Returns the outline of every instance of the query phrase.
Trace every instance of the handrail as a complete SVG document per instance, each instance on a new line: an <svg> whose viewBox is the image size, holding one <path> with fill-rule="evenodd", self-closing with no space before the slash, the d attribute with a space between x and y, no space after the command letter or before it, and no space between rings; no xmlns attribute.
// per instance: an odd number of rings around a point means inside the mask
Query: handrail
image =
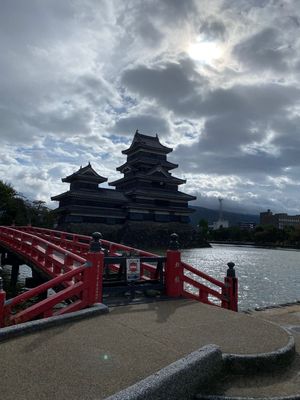
<svg viewBox="0 0 300 400"><path fill-rule="evenodd" d="M85 268L85 266L81 266L62 275L52 279L36 287L31 289L31 290L20 294L11 299L7 300L6 299L5 305L9 305L11 307L15 306L25 301L46 291L47 290L59 285L65 281L70 280L75 276L83 272Z"/></svg>
<svg viewBox="0 0 300 400"><path fill-rule="evenodd" d="M14 250L18 254L26 258L32 258L32 261L48 275L54 277L64 272L71 270L75 267L76 268L80 265L84 264L86 259L44 239L29 233L16 229L1 226L0 229L0 234L5 245Z"/></svg>
<svg viewBox="0 0 300 400"><path fill-rule="evenodd" d="M45 316L53 315L52 306L72 296L74 301L65 308L69 310L75 310L91 304L92 299L103 299L98 295L102 289L102 281L104 260L96 262L93 256L98 257L95 253L90 253L90 244L93 239L89 236L44 228L39 228L30 226L12 227L0 227L0 240L9 249L22 256L44 272L52 279L48 282L37 287L6 302L5 307L11 308L59 284L63 289L49 298L29 307L28 311L24 310L11 317L11 321L21 320L38 315L39 311ZM185 297L237 311L237 281L233 270L233 275L227 274L224 283L195 268L181 260L180 252L176 250L169 250L165 259L166 266L163 272L166 294L171 297ZM160 255L102 239L101 244L105 248L104 253L110 257L117 256L113 264L107 263L109 269L118 273L120 266L118 258L126 251L130 256L141 258L141 280L149 280L156 276L157 270L148 258L161 259ZM86 259L92 260L101 268L89 275L85 266ZM69 312L64 309L56 312L57 315ZM99 252L99 257L105 257L103 252ZM97 282L97 287L91 282ZM191 287L195 288L192 292Z"/></svg>
<svg viewBox="0 0 300 400"><path fill-rule="evenodd" d="M17 228L23 231L32 232L37 235L45 238L50 241L55 241L63 246L63 245L70 250L73 251L81 249L81 254L86 254L89 248L89 244L92 238L89 236L71 233L62 231L52 230L45 228L39 228L28 226L22 226ZM108 250L110 256L119 255L117 252L125 251L133 253L139 256L154 257L160 257L159 255L149 252L113 242L105 240L101 240L102 245L104 245ZM142 277L147 278L144 274L144 269L150 273L150 277L154 276L156 270L151 264L141 263L142 273ZM111 270L118 271L118 266L111 265ZM73 239L67 239L71 237ZM83 243L84 240L87 243Z"/></svg>
<svg viewBox="0 0 300 400"><path fill-rule="evenodd" d="M188 283L194 286L199 289L204 291L213 296L221 300L224 300L224 296L215 290L208 287L186 276L184 278L184 282Z"/></svg>
<svg viewBox="0 0 300 400"><path fill-rule="evenodd" d="M28 226L21 226L16 228L23 231L30 231L34 232L38 234L42 234L46 235L51 238L51 237L55 239L63 240L70 243L74 242L78 245L84 246L87 250L89 244L91 240L91 237L86 235L76 234L63 231L52 230L45 228L39 228ZM157 254L135 248L133 247L120 244L103 239L101 239L101 243L106 247L112 252L117 250L120 251L128 251L136 253L137 255L153 257L160 257ZM72 237L74 240L67 239L67 237Z"/></svg>
<svg viewBox="0 0 300 400"><path fill-rule="evenodd" d="M15 314L11 314L12 308L17 306L33 297L37 296L42 293L61 284L65 281L69 281L76 276L85 272L85 267L83 266L53 279L13 298L6 301L4 307L4 318L9 320L9 323L18 323L25 322L32 319L38 315L44 314L48 317L53 315L53 307L73 296L79 296L87 285L88 283L86 279L82 279L63 289L57 293L39 302L27 307L25 310L20 311ZM82 296L79 302L76 303L77 309L83 308L89 304L86 297ZM75 305L71 304L68 306L73 306L73 310Z"/></svg>
<svg viewBox="0 0 300 400"><path fill-rule="evenodd" d="M225 284L222 282L206 274L199 270L184 262L182 262L183 268L202 278L215 285L220 287L221 288L225 288Z"/></svg>
<svg viewBox="0 0 300 400"><path fill-rule="evenodd" d="M183 295L190 298L200 301L204 303L212 305L216 305L225 308L230 308L230 299L227 293L227 289L226 284L206 274L199 270L184 262L181 262L183 269L182 279L183 283ZM184 272L185 270L210 283L218 287L220 292L198 281L192 277L185 274ZM198 294L192 292L186 289L185 284L191 285L198 290ZM214 298L215 302L210 300L209 296Z"/></svg>
<svg viewBox="0 0 300 400"><path fill-rule="evenodd" d="M84 262L86 260L85 259L76 254L75 254L52 243L42 238L38 238L40 242L50 247L58 252L60 252L66 255L72 256L76 261L80 262ZM36 239L37 239L37 236L33 235L34 234L20 232L18 229L11 228L0 226L0 234L2 230L18 234L25 235L25 238ZM21 235L20 239L25 239ZM9 235L6 236L9 237Z"/></svg>
<svg viewBox="0 0 300 400"><path fill-rule="evenodd" d="M84 258L52 243L40 237L24 231L8 227L0 226L0 237L2 245L29 261L52 277L49 281L38 286L9 300L5 301L5 292L0 290L0 327L8 324L24 322L28 321L40 315L47 317L54 315L61 315L67 312L76 311L93 304L102 298L102 274L98 272L102 270L103 258L103 253L87 253L86 257ZM12 309L32 298L41 294L51 288L56 289L58 287L63 287L58 292L32 305L26 304L26 309L13 314ZM69 299L70 303L60 310L54 312L53 307L58 304Z"/></svg>

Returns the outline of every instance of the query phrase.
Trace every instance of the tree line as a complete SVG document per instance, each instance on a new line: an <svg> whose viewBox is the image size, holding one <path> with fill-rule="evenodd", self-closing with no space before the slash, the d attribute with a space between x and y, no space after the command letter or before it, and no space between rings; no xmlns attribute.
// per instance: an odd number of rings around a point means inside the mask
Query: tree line
<svg viewBox="0 0 300 400"><path fill-rule="evenodd" d="M49 209L44 201L38 200L30 200L21 194L17 192L11 184L0 180L0 225L24 225L31 224L35 226L51 228L54 222L54 216L53 211Z"/></svg>
<svg viewBox="0 0 300 400"><path fill-rule="evenodd" d="M200 220L198 226L199 231L207 241L213 241L240 242L251 242L260 245L270 245L287 247L289 246L300 247L300 227L288 226L283 229L279 229L271 225L258 225L253 229L249 230L234 226L227 228L223 228L216 230L209 230L207 221L203 220Z"/></svg>

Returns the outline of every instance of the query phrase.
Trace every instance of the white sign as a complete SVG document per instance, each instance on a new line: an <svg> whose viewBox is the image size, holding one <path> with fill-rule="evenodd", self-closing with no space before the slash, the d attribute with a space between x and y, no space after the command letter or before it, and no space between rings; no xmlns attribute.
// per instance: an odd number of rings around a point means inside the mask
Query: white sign
<svg viewBox="0 0 300 400"><path fill-rule="evenodd" d="M129 257L126 261L127 279L127 281L135 281L140 279L140 259L130 258Z"/></svg>

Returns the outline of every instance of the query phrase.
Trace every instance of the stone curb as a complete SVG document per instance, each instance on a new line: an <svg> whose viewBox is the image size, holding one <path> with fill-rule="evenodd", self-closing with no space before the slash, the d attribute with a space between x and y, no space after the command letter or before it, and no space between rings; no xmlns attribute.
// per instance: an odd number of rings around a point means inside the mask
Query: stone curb
<svg viewBox="0 0 300 400"><path fill-rule="evenodd" d="M219 348L214 345L207 345L179 360L178 360L148 377L125 389L105 399L108 400L180 400L184 399L186 400L193 399L196 393L204 386L221 371L223 363L222 358L222 354Z"/></svg>
<svg viewBox="0 0 300 400"><path fill-rule="evenodd" d="M109 311L108 307L101 303L97 303L91 307L74 312L69 313L64 315L56 316L51 317L27 322L3 328L0 329L0 342L6 340L29 333L40 331L48 328L57 326L66 323L90 317L108 313Z"/></svg>
<svg viewBox="0 0 300 400"><path fill-rule="evenodd" d="M250 308L240 311L247 314L250 314L254 312L257 312L270 310L277 309L294 306L296 305L300 305L300 300L295 300L295 301L277 304L274 304L266 306L251 308Z"/></svg>
<svg viewBox="0 0 300 400"><path fill-rule="evenodd" d="M287 345L275 351L267 353L250 354L248 355L233 354L223 353L224 366L226 370L232 373L244 374L245 373L254 373L260 371L274 371L275 369L279 369L289 364L293 359L295 355L295 342L294 338L291 333L286 330L287 329L281 328L285 330L288 335L289 339Z"/></svg>
<svg viewBox="0 0 300 400"><path fill-rule="evenodd" d="M211 395L204 395L198 394L194 397L199 400L300 400L300 395L297 394L295 395L283 397L243 397L231 396Z"/></svg>

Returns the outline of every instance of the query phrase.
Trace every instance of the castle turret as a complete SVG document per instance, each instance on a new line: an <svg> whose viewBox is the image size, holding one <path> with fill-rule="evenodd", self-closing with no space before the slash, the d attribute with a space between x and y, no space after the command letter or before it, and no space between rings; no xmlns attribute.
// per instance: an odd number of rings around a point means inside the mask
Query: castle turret
<svg viewBox="0 0 300 400"><path fill-rule="evenodd" d="M58 225L63 225L67 223L103 223L110 224L123 223L125 219L125 212L124 207L127 203L127 199L121 192L106 188L100 188L99 184L106 182L108 179L103 177L96 172L89 163L86 167L81 168L74 173L62 179L62 182L70 183L70 189L64 193L51 197L51 200L59 201L59 206L55 211L58 217Z"/></svg>
<svg viewBox="0 0 300 400"><path fill-rule="evenodd" d="M116 189L123 192L129 200L127 207L129 220L136 220L166 222L189 222L189 214L194 211L188 207L188 201L195 200L197 197L183 193L178 190L178 186L183 184L187 181L173 176L169 171L179 166L172 163L167 160L167 155L173 150L161 144L157 135L153 136L143 135L137 131L129 148L121 152L127 156L127 162L116 169L124 174L122 178L108 184L116 187Z"/></svg>

